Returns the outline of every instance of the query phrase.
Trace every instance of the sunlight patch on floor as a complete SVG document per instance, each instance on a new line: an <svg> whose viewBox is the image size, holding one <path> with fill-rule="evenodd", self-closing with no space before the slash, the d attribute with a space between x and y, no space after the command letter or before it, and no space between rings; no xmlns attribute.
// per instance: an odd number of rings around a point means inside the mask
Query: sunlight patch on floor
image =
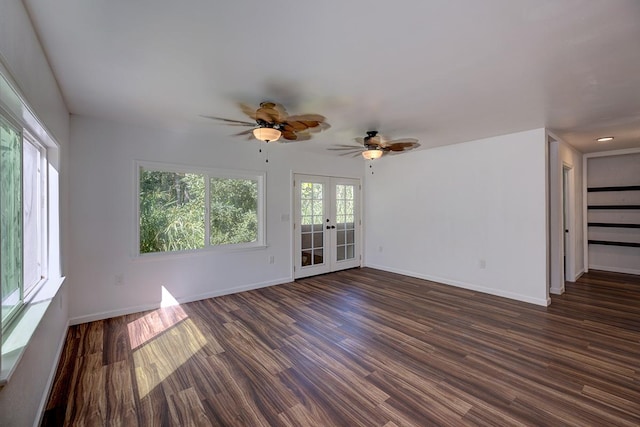
<svg viewBox="0 0 640 427"><path fill-rule="evenodd" d="M208 343L206 339L191 319L187 318L154 338L135 350L133 354L139 396L140 400L164 381L169 381L172 374Z"/></svg>

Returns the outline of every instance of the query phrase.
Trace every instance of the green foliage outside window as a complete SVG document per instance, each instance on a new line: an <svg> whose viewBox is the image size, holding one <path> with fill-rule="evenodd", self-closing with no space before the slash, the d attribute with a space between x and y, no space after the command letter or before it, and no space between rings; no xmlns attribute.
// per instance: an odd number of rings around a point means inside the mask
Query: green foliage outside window
<svg viewBox="0 0 640 427"><path fill-rule="evenodd" d="M22 140L22 134L0 119L0 256L0 272L2 311L2 321L6 320L19 304L22 298L21 292L22 284L22 256L23 252L22 237L22 192L21 188Z"/></svg>
<svg viewBox="0 0 640 427"><path fill-rule="evenodd" d="M205 224L209 223L209 245L220 245L256 242L258 238L258 180L210 177L206 174L167 172L141 168L139 201L140 205L140 253L164 252L199 249L205 247L206 235ZM205 220L207 201L209 201L210 215L209 221ZM206 179L209 179L209 192L207 195Z"/></svg>
<svg viewBox="0 0 640 427"><path fill-rule="evenodd" d="M211 178L210 182L211 206L210 204L211 245L217 245L256 242L258 230L257 212L258 190L257 182L252 180L236 179Z"/></svg>

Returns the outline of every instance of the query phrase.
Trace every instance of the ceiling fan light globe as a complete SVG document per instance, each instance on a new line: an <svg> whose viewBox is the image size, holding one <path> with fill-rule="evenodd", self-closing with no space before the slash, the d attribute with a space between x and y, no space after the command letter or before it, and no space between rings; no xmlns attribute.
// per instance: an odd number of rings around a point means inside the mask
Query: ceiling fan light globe
<svg viewBox="0 0 640 427"><path fill-rule="evenodd" d="M270 142L276 141L281 137L281 132L277 129L265 127L261 127L253 130L253 134L255 138L261 141Z"/></svg>
<svg viewBox="0 0 640 427"><path fill-rule="evenodd" d="M366 159L369 160L373 160L381 157L383 153L383 151L378 149L370 149L362 152L362 156Z"/></svg>

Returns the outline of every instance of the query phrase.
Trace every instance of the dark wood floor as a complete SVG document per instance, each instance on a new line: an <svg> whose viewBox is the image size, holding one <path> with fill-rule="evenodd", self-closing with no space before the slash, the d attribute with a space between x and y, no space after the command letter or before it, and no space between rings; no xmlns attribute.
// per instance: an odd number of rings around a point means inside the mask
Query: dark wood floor
<svg viewBox="0 0 640 427"><path fill-rule="evenodd" d="M262 289L71 327L44 418L44 426L212 426L404 426L457 425L640 426L640 277L598 272L588 273L545 308L371 269L355 269Z"/></svg>

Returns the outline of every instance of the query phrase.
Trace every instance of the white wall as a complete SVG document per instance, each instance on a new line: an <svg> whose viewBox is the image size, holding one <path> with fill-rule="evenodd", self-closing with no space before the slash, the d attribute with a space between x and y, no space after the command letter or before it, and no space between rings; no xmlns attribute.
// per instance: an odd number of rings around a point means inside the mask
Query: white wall
<svg viewBox="0 0 640 427"><path fill-rule="evenodd" d="M68 281L71 288L71 315L73 324L157 306L161 299L161 284L180 302L233 292L292 280L292 224L282 215L291 217L291 172L354 177L362 177L362 159L343 158L328 154L311 155L304 145L315 143L268 144L269 164L258 151L259 143L228 136L231 130L227 127L214 124L177 131L114 123L72 115L71 126L71 224L71 267ZM135 196L134 160L173 163L212 168L266 171L267 248L232 252L205 252L186 255L174 255L134 258ZM116 275L123 275L123 286L116 286ZM269 256L274 256L275 264L269 264Z"/></svg>
<svg viewBox="0 0 640 427"><path fill-rule="evenodd" d="M587 162L587 187L599 187L629 185L640 185L640 152L618 155L607 155L607 153L598 153L596 157L588 157ZM588 255L589 269L601 270L635 274L640 274L640 248L597 245L588 245ZM640 242L640 229L620 228L607 228L589 227L588 232L589 239L596 240L632 242ZM587 193L588 204L598 205L615 204L626 205L640 205L640 191L628 192L597 192ZM589 222L631 223L640 224L640 210L592 210L588 212Z"/></svg>
<svg viewBox="0 0 640 427"><path fill-rule="evenodd" d="M31 108L60 145L60 160L57 165L61 184L61 229L63 241L62 253L65 254L64 238L67 222L67 206L66 175L68 128L68 113L52 73L21 1L17 0L3 0L0 5L0 59L9 72ZM6 386L0 392L0 426L27 426L39 423L39 413L47 395L49 386L56 366L58 353L65 336L68 317L68 305L66 288L64 285L51 304L29 345L17 369ZM63 256L63 270L67 261Z"/></svg>
<svg viewBox="0 0 640 427"><path fill-rule="evenodd" d="M546 229L547 208L546 195L546 138L544 128L384 158L374 163L373 173L366 176L365 195L366 265L382 269L542 305L548 304L547 278Z"/></svg>

